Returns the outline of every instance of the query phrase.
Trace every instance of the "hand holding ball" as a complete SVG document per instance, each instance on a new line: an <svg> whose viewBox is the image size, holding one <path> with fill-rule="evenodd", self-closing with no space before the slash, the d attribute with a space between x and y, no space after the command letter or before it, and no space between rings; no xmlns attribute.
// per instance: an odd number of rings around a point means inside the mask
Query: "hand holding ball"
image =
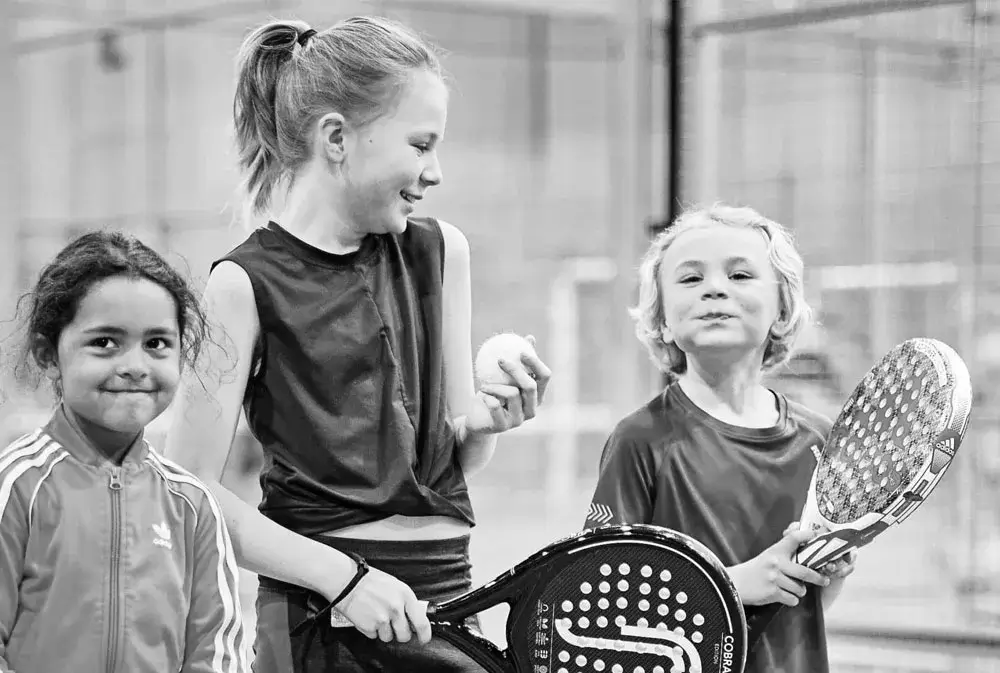
<svg viewBox="0 0 1000 673"><path fill-rule="evenodd" d="M476 395L476 402L466 415L465 426L468 432L487 434L495 434L520 426L524 421L535 417L537 407L541 404L551 372L538 356L531 337L525 338L513 333L501 333L489 338L481 345L474 362L475 374L480 387Z"/></svg>
<svg viewBox="0 0 1000 673"><path fill-rule="evenodd" d="M491 337L482 344L475 359L475 373L481 384L499 384L516 386L517 382L498 363L502 360L512 363L522 364L522 354L537 355L532 342L525 338L513 333L501 333Z"/></svg>

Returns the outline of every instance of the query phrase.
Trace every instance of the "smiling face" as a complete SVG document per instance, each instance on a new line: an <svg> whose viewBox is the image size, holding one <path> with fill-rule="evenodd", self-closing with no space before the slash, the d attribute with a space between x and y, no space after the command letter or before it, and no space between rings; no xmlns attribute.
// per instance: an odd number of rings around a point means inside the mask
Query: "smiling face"
<svg viewBox="0 0 1000 673"><path fill-rule="evenodd" d="M715 224L689 230L679 235L663 254L659 278L665 324L663 331L664 341L673 341L688 357L697 361L720 358L729 361L752 356L762 359L771 329L778 323L781 303L777 276L770 262L767 241L754 229Z"/></svg>
<svg viewBox="0 0 1000 673"><path fill-rule="evenodd" d="M440 184L443 178L436 148L444 136L447 117L448 92L440 76L428 70L419 69L414 71L400 93L391 113L381 116L362 128L347 133L345 139L343 197L348 217L359 230L369 233L400 233L405 230L407 218L429 187Z"/></svg>
<svg viewBox="0 0 1000 673"><path fill-rule="evenodd" d="M165 288L147 279L116 276L96 282L80 301L73 319L60 333L54 359L49 350L37 356L43 362L46 376L60 385L64 407L83 432L101 450L111 456L130 445L144 427L168 407L177 388L180 376L180 345L177 302Z"/></svg>

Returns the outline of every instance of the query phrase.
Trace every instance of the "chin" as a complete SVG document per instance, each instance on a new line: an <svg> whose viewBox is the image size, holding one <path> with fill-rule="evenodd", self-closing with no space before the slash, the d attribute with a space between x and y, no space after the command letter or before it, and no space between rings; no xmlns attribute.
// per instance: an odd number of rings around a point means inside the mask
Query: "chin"
<svg viewBox="0 0 1000 673"><path fill-rule="evenodd" d="M103 420L102 424L109 429L119 433L130 434L136 434L143 430L150 422L156 418L159 414L145 411L138 411L128 414L116 413L107 415Z"/></svg>
<svg viewBox="0 0 1000 673"><path fill-rule="evenodd" d="M162 413L163 409L151 400L143 404L133 404L128 406L109 409L103 414L102 424L106 427L120 433L137 433L142 430Z"/></svg>
<svg viewBox="0 0 1000 673"><path fill-rule="evenodd" d="M397 234L401 234L406 231L408 224L408 220L407 216L402 216L398 218L395 218L388 223L387 229L387 233Z"/></svg>

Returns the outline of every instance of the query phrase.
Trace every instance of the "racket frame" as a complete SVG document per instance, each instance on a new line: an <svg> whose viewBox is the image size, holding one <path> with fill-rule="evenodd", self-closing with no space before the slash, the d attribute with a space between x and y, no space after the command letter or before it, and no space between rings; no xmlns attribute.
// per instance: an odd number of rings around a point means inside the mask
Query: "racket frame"
<svg viewBox="0 0 1000 673"><path fill-rule="evenodd" d="M950 346L934 339L918 338L902 342L888 352L899 349L909 343L931 360L939 376L949 368L953 379L952 396L948 420L933 441L933 448L917 475L890 504L879 512L871 512L847 524L836 524L821 514L814 493L820 466L814 470L800 522L803 527L817 524L827 527L830 531L801 546L794 557L796 562L816 570L824 565L868 544L892 525L900 524L916 510L942 478L964 439L970 421L973 396L970 376L965 362ZM784 606L780 602L757 607L748 614L748 638L752 650L771 622ZM948 364L937 362L935 355L941 356ZM849 399L855 398L860 382Z"/></svg>
<svg viewBox="0 0 1000 673"><path fill-rule="evenodd" d="M828 532L819 535L798 549L795 558L796 562L816 570L826 564L841 558L850 552L867 545L888 528L902 522L912 514L935 488L951 464L965 436L971 415L972 393L970 376L965 364L955 351L943 343L927 339L913 339L896 346L900 348L907 343L917 342L915 348L933 362L934 357L919 345L927 342L946 359L953 381L949 415L942 429L932 441L933 447L914 477L893 500L879 511L866 514L851 522L837 524L822 514L815 494L820 466L814 471L800 521L802 527L816 529L825 528Z"/></svg>

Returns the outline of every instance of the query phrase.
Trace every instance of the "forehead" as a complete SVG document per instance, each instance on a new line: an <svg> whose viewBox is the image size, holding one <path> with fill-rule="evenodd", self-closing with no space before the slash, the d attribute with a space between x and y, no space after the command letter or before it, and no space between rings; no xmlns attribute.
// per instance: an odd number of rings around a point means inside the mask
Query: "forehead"
<svg viewBox="0 0 1000 673"><path fill-rule="evenodd" d="M81 300L71 326L82 330L100 327L114 327L131 331L144 331L152 328L177 330L177 305L173 297L165 288L149 280L116 277L103 280L93 285Z"/></svg>
<svg viewBox="0 0 1000 673"><path fill-rule="evenodd" d="M720 224L715 224L695 228L679 234L664 252L663 263L669 268L688 263L711 264L737 258L742 258L757 263L766 263L769 254L768 243L760 231L746 227L737 227Z"/></svg>
<svg viewBox="0 0 1000 673"><path fill-rule="evenodd" d="M426 69L419 69L412 72L407 83L401 90L395 107L390 114L382 118L386 125L406 126L408 131L435 133L443 136L447 116L448 90L440 76Z"/></svg>

